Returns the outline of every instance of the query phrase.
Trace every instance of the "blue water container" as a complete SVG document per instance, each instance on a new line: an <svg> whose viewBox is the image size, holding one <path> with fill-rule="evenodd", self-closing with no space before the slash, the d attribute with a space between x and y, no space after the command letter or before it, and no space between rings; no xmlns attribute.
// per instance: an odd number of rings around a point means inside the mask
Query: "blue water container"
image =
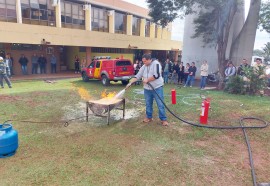
<svg viewBox="0 0 270 186"><path fill-rule="evenodd" d="M18 135L17 131L13 129L11 124L0 124L0 158L10 157L10 156L14 155L18 147Z"/></svg>

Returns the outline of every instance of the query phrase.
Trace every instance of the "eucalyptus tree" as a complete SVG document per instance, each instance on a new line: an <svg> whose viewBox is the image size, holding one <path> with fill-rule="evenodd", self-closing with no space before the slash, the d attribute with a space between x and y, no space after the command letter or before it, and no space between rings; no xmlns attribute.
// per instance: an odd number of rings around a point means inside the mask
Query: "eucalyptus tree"
<svg viewBox="0 0 270 186"><path fill-rule="evenodd" d="M194 20L195 30L194 38L198 37L202 37L205 46L217 47L218 64L219 72L221 72L221 79L220 83L219 88L223 88L223 83L224 74L226 63L226 52L228 45L229 34L232 23L235 16L240 7L243 6L244 0L147 0L150 10L149 14L153 19L153 21L159 24L164 27L170 22L174 20L178 17L182 17L188 14L195 13L198 15ZM259 14L261 0L251 0L251 6L249 14L250 15L247 19L244 27L244 31L241 31L234 44L233 42L230 56L240 49L244 48L249 51L251 47L250 56L251 59L254 44L255 40L255 35L254 33L253 44L251 39L251 44L247 44L242 40L245 40L245 36L251 32L256 32L258 17L253 16ZM200 9L196 13L196 5Z"/></svg>

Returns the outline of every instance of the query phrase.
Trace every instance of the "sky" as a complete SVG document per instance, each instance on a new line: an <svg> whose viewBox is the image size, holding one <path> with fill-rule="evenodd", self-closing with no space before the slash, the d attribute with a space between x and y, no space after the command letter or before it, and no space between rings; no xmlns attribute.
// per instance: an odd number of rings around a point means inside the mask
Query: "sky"
<svg viewBox="0 0 270 186"><path fill-rule="evenodd" d="M173 24L172 33L172 39L174 40L183 41L184 29L184 20L178 19L176 19ZM270 42L270 34L264 31L257 30L255 44L254 49L262 49L267 42ZM146 0L123 0L131 3L145 8L149 8L147 6ZM250 0L245 0L245 11L247 15L247 13L249 8Z"/></svg>

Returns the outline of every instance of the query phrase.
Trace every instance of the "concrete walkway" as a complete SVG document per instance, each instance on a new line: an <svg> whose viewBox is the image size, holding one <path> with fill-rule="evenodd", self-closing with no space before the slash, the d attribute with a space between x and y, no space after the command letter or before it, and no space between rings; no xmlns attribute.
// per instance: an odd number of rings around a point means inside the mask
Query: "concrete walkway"
<svg viewBox="0 0 270 186"><path fill-rule="evenodd" d="M47 80L58 79L75 78L80 78L81 76L81 74L75 74L74 72L68 71L70 72L62 72L51 74L50 73L44 74L37 74L21 75L15 75L11 77L11 81L29 80Z"/></svg>

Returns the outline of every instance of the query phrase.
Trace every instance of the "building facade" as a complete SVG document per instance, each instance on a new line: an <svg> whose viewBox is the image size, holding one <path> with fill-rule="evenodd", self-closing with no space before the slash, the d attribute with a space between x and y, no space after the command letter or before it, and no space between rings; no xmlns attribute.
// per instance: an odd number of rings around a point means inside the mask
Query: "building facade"
<svg viewBox="0 0 270 186"><path fill-rule="evenodd" d="M18 61L22 53L29 59L28 68L29 74L31 70L31 58L33 54L41 55L42 53L47 59L47 66L49 71L50 65L50 58L53 53L57 58L57 70L69 70L74 69L74 57L78 55L82 63L89 64L94 56L110 56L113 58L127 58L133 61L138 58L144 53L152 53L153 56L162 60L169 57L173 60L177 60L178 54L182 46L180 42L171 40L171 26L164 28L151 22L151 18L148 15L148 10L120 0L0 0L0 55L5 56L5 54L10 53L14 61L14 74L21 74L20 65Z"/></svg>

